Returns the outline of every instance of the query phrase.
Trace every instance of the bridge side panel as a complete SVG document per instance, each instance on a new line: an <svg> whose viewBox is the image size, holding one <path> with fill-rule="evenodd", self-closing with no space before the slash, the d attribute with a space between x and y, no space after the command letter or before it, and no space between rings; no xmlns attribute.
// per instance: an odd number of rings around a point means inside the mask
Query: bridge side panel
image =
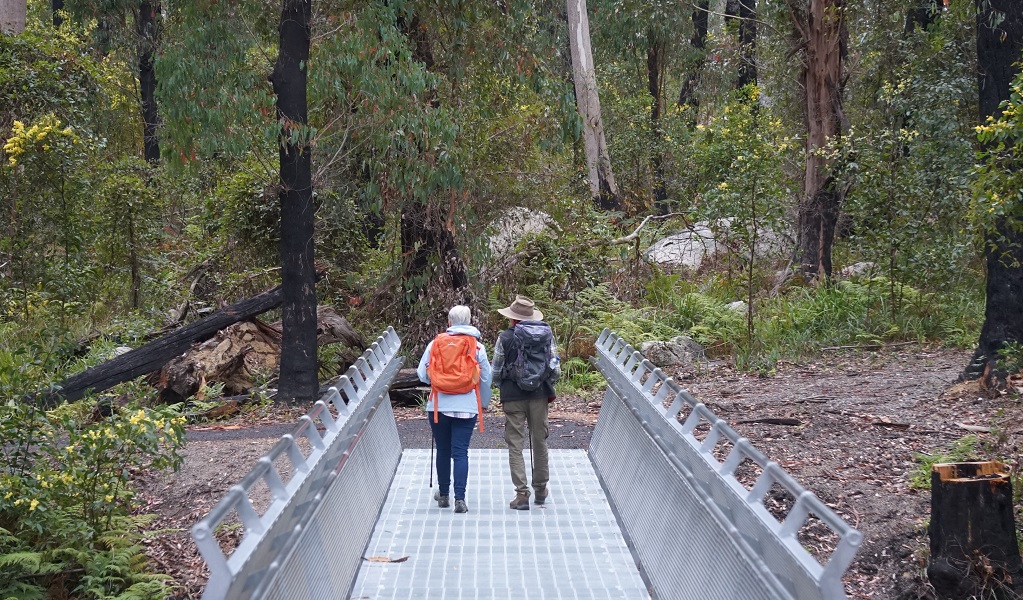
<svg viewBox="0 0 1023 600"><path fill-rule="evenodd" d="M615 391L609 389L605 396L589 450L590 456L639 559L641 568L652 586L657 598L672 599L715 600L785 598L785 594L750 567L747 559L725 533L727 526L711 506L700 500L700 495L685 475L674 468Z"/></svg>
<svg viewBox="0 0 1023 600"><path fill-rule="evenodd" d="M389 327L299 422L292 434L286 434L192 530L193 538L211 573L202 600L259 600L268 597L304 600L338 597L350 591L378 512L383 504L402 451L387 391L404 360L397 355L401 340ZM233 551L225 555L215 534L235 511L245 529L241 541ZM261 514L256 510L251 494L262 481L269 489L272 501ZM291 478L285 478L279 464L290 465Z"/></svg>
<svg viewBox="0 0 1023 600"><path fill-rule="evenodd" d="M846 598L841 579L862 540L862 535L721 420L611 331L605 330L597 341L597 366L608 381L608 389L590 445L590 456L657 598L723 599L834 600ZM806 551L798 540L798 531L813 514L839 538L836 547L823 565ZM764 495L776 484L791 494L796 501L782 521L777 520L763 505ZM736 478L736 468L746 459L763 469L752 488L747 490ZM713 454L719 440L732 447L723 461ZM683 407L688 411L684 424L678 419ZM697 429L707 432L698 440Z"/></svg>
<svg viewBox="0 0 1023 600"><path fill-rule="evenodd" d="M285 560L265 597L269 600L316 600L330 598L348 598L362 560L362 554L370 538L380 509L383 505L400 458L402 449L390 403L385 399L371 417L330 487L301 538Z"/></svg>

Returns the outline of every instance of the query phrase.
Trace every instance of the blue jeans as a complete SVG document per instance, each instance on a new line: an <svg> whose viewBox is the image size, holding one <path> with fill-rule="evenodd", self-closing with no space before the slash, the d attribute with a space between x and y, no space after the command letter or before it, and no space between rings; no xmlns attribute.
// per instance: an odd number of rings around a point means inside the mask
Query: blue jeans
<svg viewBox="0 0 1023 600"><path fill-rule="evenodd" d="M454 495L456 500L464 500L465 496L468 472L468 451L472 434L478 417L464 418L453 418L443 414L438 414L438 422L434 424L432 412L427 414L436 444L436 467L438 479L438 490L441 496L448 495L452 474L452 461L454 465Z"/></svg>

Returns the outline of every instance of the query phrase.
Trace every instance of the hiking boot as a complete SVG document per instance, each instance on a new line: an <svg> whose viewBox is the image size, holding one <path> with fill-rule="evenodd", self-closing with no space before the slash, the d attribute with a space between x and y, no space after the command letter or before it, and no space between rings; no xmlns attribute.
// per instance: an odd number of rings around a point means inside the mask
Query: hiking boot
<svg viewBox="0 0 1023 600"><path fill-rule="evenodd" d="M545 487L544 489L539 489L535 491L534 499L534 503L538 505L544 505L549 493Z"/></svg>
<svg viewBox="0 0 1023 600"><path fill-rule="evenodd" d="M434 500L436 500L438 504L438 507L443 508L447 508L450 506L449 497L448 495L440 495L438 490L434 495Z"/></svg>
<svg viewBox="0 0 1023 600"><path fill-rule="evenodd" d="M509 505L511 509L516 510L529 510L529 493L517 493L515 498L511 501Z"/></svg>
<svg viewBox="0 0 1023 600"><path fill-rule="evenodd" d="M454 507L454 513L467 513L468 509L466 503L463 499L456 499Z"/></svg>

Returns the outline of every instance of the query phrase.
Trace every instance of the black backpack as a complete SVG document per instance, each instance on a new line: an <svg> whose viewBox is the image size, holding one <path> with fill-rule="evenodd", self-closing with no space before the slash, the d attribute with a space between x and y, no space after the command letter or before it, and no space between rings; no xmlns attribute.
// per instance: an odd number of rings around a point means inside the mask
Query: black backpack
<svg viewBox="0 0 1023 600"><path fill-rule="evenodd" d="M506 356L515 356L503 368L502 377L513 380L523 391L533 391L538 389L549 376L552 370L550 364L552 357L550 351L553 334L549 325L542 321L527 321L517 323L507 338L510 342L510 347L506 349Z"/></svg>

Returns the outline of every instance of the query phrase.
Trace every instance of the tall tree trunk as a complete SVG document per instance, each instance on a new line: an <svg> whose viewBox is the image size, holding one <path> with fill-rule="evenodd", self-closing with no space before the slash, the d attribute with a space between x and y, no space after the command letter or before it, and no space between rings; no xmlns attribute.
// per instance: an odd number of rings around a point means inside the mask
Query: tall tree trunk
<svg viewBox="0 0 1023 600"><path fill-rule="evenodd" d="M651 33L648 37L647 58L648 90L651 96L651 128L656 141L652 158L652 182L654 207L660 215L669 213L663 163L663 157L660 152L662 135L661 118L663 111L663 99L664 73L666 61L666 45L663 40L659 40Z"/></svg>
<svg viewBox="0 0 1023 600"><path fill-rule="evenodd" d="M413 200L406 204L401 216L400 231L401 243L404 260L403 269L406 288L404 291L406 308L411 309L413 305L423 299L419 296L426 292L425 285L415 285L416 280L422 281L424 273L429 278L430 257L435 255L440 259L441 276L454 294L454 301L465 304L470 301L469 282L465 265L458 251L455 238L442 219L427 205Z"/></svg>
<svg viewBox="0 0 1023 600"><path fill-rule="evenodd" d="M144 159L152 164L158 164L160 156L159 142L157 131L159 120L155 95L157 83L153 62L153 58L157 40L157 22L160 12L159 1L141 0L137 20L139 67L139 78L142 106Z"/></svg>
<svg viewBox="0 0 1023 600"><path fill-rule="evenodd" d="M697 108L699 104L696 94L705 61L705 52L709 21L709 0L700 0L695 6L692 15L694 30L693 36L689 39L692 50L692 58L688 62L687 74L681 87L677 105L681 108L689 106Z"/></svg>
<svg viewBox="0 0 1023 600"><path fill-rule="evenodd" d="M63 19L59 13L63 10L64 4L64 0L51 0L52 23L55 28L59 28L63 24Z"/></svg>
<svg viewBox="0 0 1023 600"><path fill-rule="evenodd" d="M803 272L813 278L829 279L832 271L831 252L841 203L847 191L833 174L834 166L831 160L817 151L838 139L842 132L843 65L846 52L847 34L845 19L844 0L810 0L808 10L804 12L788 0L796 33L805 49L805 62L800 76L805 92L805 116L807 133L805 147L804 189L798 216L799 260Z"/></svg>
<svg viewBox="0 0 1023 600"><path fill-rule="evenodd" d="M583 122L583 135L591 196L598 207L603 210L622 210L620 192L613 174L604 132L591 48L586 0L567 0L567 9L575 91L577 107Z"/></svg>
<svg viewBox="0 0 1023 600"><path fill-rule="evenodd" d="M985 255L987 271L985 317L976 352L964 375L968 379L982 378L990 389L999 389L1004 385L1006 374L998 366L998 351L1010 342L1023 342L1023 234L1016 219L1001 219L994 230L986 233ZM978 13L977 24L978 82L980 122L984 122L989 115L998 118L1001 114L1000 103L1009 98L1010 83L1019 72L1019 62L1023 53L1023 4L1016 0L977 0Z"/></svg>
<svg viewBox="0 0 1023 600"><path fill-rule="evenodd" d="M18 35L24 31L26 24L27 0L0 0L0 34L5 34Z"/></svg>
<svg viewBox="0 0 1023 600"><path fill-rule="evenodd" d="M756 0L736 0L738 4L737 17L739 21L739 42L741 47L740 54L741 58L736 83L736 88L741 88L747 85L757 83L756 44L757 29L756 14Z"/></svg>
<svg viewBox="0 0 1023 600"><path fill-rule="evenodd" d="M310 45L311 0L283 0L279 32L279 53L271 79L277 99L277 112L281 127L279 145L281 189L279 193L281 218L282 312L282 336L278 400L295 403L315 400L318 392L316 326L316 306L314 254L314 205L312 199L311 148L308 142L307 73Z"/></svg>

